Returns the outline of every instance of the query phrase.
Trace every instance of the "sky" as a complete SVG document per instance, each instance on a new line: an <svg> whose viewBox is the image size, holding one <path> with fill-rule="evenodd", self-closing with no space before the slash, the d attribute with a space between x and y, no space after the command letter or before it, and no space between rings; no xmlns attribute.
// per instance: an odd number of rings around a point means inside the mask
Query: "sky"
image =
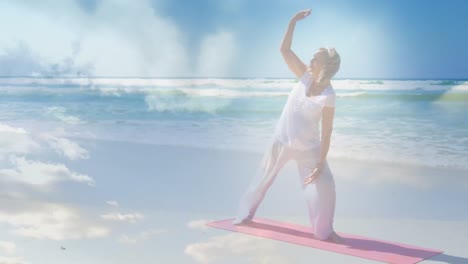
<svg viewBox="0 0 468 264"><path fill-rule="evenodd" d="M35 77L144 77L167 78L217 77L226 78L294 78L281 57L279 48L289 21L297 11L312 8L312 15L297 24L292 47L301 59L307 62L317 48L324 46L335 47L342 57L342 67L336 78L429 78L468 78L468 37L466 33L468 2L460 0L445 1L335 0L308 1L208 0L18 0L12 1L0 0L0 77L30 76ZM82 120L67 113L68 109L57 106L64 102L44 95L23 111L32 115L28 119L15 121L7 110L0 114L0 264L157 263L270 263L274 264L309 263L366 263L363 259L230 233L206 227L206 222L232 216L259 157L242 153L221 153L217 151L166 147L108 141L78 140L68 133L68 126L80 126ZM463 210L468 196L465 172L428 168L400 168L391 164L389 169L353 162L353 166L336 166L338 195L337 230L446 250L445 260L466 262L466 240L460 230L467 230L468 211ZM293 175L294 167L291 163L274 184L258 215L281 219L292 216L308 225L302 193L296 191L299 183L284 176ZM36 108L56 118L58 123L39 120L31 110ZM22 105L6 101L2 107L15 109ZM345 178L349 167L356 171L356 178ZM158 97L144 96L148 106ZM92 107L88 113L99 115Z"/></svg>
<svg viewBox="0 0 468 264"><path fill-rule="evenodd" d="M315 50L324 46L335 47L342 57L341 69L335 78L434 79L468 79L468 37L464 32L468 23L468 3L462 0L438 1L389 1L353 0L292 1L281 0L263 1L229 0L225 1L205 0L200 1L138 0L47 0L43 1L20 0L16 1L0 1L0 76L83 76L106 77L166 77L175 78L208 77L236 78L249 77L294 78L282 59L279 48L289 21L294 14L300 10L312 8L312 15L297 23L292 48L303 61L309 61Z"/></svg>

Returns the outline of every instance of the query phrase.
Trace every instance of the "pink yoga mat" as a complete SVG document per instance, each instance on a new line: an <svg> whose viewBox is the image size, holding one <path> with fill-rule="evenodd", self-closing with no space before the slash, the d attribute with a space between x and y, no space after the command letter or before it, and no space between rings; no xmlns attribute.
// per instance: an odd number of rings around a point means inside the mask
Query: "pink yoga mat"
<svg viewBox="0 0 468 264"><path fill-rule="evenodd" d="M290 223L286 223L262 218L254 218L253 222L246 225L236 226L231 224L234 219L221 220L207 223L208 226L226 230L248 234L301 245L330 251L389 263L407 264L412 263L416 263L433 256L442 253L443 251L386 241L338 232L339 235L344 238L344 244L337 244L332 242L317 240L314 236L309 227Z"/></svg>

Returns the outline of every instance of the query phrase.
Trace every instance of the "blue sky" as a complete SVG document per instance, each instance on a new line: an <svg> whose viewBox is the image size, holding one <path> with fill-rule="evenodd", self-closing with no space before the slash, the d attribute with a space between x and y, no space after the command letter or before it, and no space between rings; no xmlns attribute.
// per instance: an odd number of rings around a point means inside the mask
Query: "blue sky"
<svg viewBox="0 0 468 264"><path fill-rule="evenodd" d="M0 3L0 76L60 75L124 76L169 77L268 77L292 78L278 51L288 20L299 10L312 8L312 15L297 25L292 48L304 61L308 61L316 49L322 46L335 46L342 56L342 68L336 77L341 78L468 78L468 49L468 38L464 32L468 23L468 3L462 0L440 1L372 1L368 0L350 1L337 0L327 1L286 1L282 0L264 1L216 1L212 0L194 1L144 0L139 1L121 0L88 0L44 1L21 0Z"/></svg>
<svg viewBox="0 0 468 264"><path fill-rule="evenodd" d="M207 227L207 221L233 217L240 197L260 159L257 154L219 150L175 147L117 141L120 136L137 141L169 134L180 144L208 137L225 139L220 129L230 117L211 115L213 109L222 114L232 99L220 100L220 106L190 97L176 109L202 109L200 124L197 115L152 115L173 102L152 91L164 87L151 81L139 88L143 80L103 80L103 87L86 79L60 89L69 80L25 80L30 86L19 87L23 80L3 79L0 118L0 263L30 264L211 263L363 263L364 259L267 240L260 240ZM0 77L18 76L205 77L257 77L294 78L280 57L279 48L289 20L299 10L313 8L312 15L297 25L292 49L306 62L320 46L335 46L344 60L337 78L468 78L466 29L468 4L463 1L348 1L343 0L301 1L274 0L270 1L226 0L183 1L161 0L17 0L0 2ZM468 198L466 171L433 167L402 166L398 163L383 164L361 161L335 159L332 165L337 181L337 230L372 237L441 249L447 253L439 262L467 262L463 232L468 226L465 202ZM349 97L354 103L343 104L340 126L368 138L388 139L389 150L423 154L421 159L461 150L465 141L463 124L453 133L446 133L466 111L465 101L437 100L419 109L413 104L394 104L402 110L383 122L372 104ZM290 163L269 192L258 216L309 223L297 179L295 164ZM403 137L417 140L416 144L400 144L391 127L385 127L375 135L361 130L346 111L357 105L366 111L360 124L396 124ZM408 123L398 115L406 110L424 113L423 117ZM177 95L185 95L190 79L174 89ZM242 139L245 127L225 126ZM344 148L361 141L342 137ZM444 131L442 139L435 139L430 129ZM434 145L412 152L427 139ZM263 112L255 123L263 127ZM245 131L256 135L258 128Z"/></svg>

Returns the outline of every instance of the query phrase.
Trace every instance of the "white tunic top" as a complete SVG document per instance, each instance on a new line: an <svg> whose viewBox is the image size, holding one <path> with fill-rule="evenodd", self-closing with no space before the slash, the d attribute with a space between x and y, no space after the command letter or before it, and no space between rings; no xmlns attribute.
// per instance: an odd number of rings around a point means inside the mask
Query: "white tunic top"
<svg viewBox="0 0 468 264"><path fill-rule="evenodd" d="M291 90L275 129L275 138L279 140L284 144L291 148L303 150L308 150L320 147L320 138L319 125L322 114L322 110L324 106L335 107L336 95L332 86L326 87L320 95L307 97L307 91L312 81L312 75L306 70L299 80L298 84Z"/></svg>

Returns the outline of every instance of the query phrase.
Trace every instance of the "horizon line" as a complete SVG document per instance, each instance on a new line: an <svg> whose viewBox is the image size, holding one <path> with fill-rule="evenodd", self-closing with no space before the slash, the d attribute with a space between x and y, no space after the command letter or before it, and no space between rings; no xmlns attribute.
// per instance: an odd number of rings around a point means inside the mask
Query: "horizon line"
<svg viewBox="0 0 468 264"><path fill-rule="evenodd" d="M0 78L4 79L11 78L27 78L44 79L61 78L65 79L82 78L98 78L129 79L133 78L144 79L300 79L296 77L271 77L255 76L233 77L235 76L227 77L192 77L188 76L184 77L165 76L167 77L147 76L62 76L58 75L52 76L23 76L20 75L16 76L0 76ZM341 77L339 78L333 78L330 80L396 80L447 80L468 81L468 77L460 77L458 78L450 77L392 77L394 78L388 77Z"/></svg>

